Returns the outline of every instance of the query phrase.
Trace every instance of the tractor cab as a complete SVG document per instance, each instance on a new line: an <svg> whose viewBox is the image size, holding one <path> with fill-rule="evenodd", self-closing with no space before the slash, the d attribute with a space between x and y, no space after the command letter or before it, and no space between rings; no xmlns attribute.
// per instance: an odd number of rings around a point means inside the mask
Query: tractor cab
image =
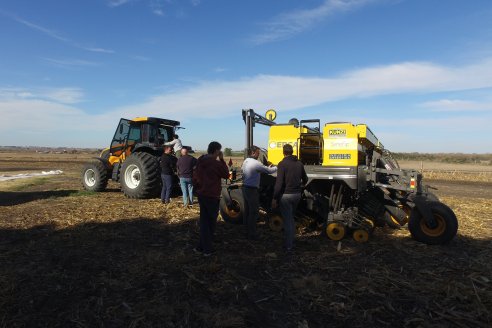
<svg viewBox="0 0 492 328"><path fill-rule="evenodd" d="M162 155L162 147L165 142L171 141L176 130L180 128L180 122L172 120L150 117L140 117L130 120L121 118L112 140L109 150L109 159L111 163L123 160L135 151L144 151L158 156Z"/></svg>

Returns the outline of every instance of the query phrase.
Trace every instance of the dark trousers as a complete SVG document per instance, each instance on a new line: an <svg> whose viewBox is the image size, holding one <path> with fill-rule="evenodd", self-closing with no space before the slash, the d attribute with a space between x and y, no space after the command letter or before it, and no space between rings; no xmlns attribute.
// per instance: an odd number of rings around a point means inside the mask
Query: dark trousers
<svg viewBox="0 0 492 328"><path fill-rule="evenodd" d="M200 232L199 248L205 253L209 253L213 251L213 246L212 246L214 235L216 228L217 220L219 209L219 199L213 198L208 197L198 196L198 198L200 209L200 220L199 218Z"/></svg>
<svg viewBox="0 0 492 328"><path fill-rule="evenodd" d="M247 237L254 238L256 235L256 227L259 214L259 193L257 188L243 187L243 193L247 215L244 219L244 224L246 231Z"/></svg>
<svg viewBox="0 0 492 328"><path fill-rule="evenodd" d="M284 224L284 247L289 250L293 248L295 236L295 224L294 217L297 206L300 200L301 196L300 194L283 194L280 201L280 208L281 214L283 218Z"/></svg>
<svg viewBox="0 0 492 328"><path fill-rule="evenodd" d="M171 175L161 174L162 183L161 200L163 202L169 202L172 188L173 180L173 176Z"/></svg>

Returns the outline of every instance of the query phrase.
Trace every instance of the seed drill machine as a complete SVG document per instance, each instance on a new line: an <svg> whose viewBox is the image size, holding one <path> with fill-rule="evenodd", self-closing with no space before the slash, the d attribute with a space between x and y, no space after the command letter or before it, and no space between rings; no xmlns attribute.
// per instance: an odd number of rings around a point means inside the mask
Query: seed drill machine
<svg viewBox="0 0 492 328"><path fill-rule="evenodd" d="M418 241L429 244L442 244L451 240L457 233L458 223L454 212L424 186L422 174L415 170L403 170L367 125L344 122L332 122L322 125L319 119L302 120L292 119L288 122L281 124L275 122L276 112L270 109L263 117L251 109L241 111L246 128L246 149L253 145L253 132L256 124L264 125L269 127L268 149L263 151L260 160L277 165L283 158L283 145L291 144L297 157L304 165L308 177L298 209L298 216L311 218L330 240L339 240L350 235L357 241L364 242L368 240L375 226L387 225L393 228L401 227L407 224L413 238ZM220 211L225 222L241 223L247 212L241 190L241 181L239 180L223 187ZM271 209L271 204L276 175L262 174L260 182L260 215L266 219L273 230L281 230L283 223L278 210Z"/></svg>

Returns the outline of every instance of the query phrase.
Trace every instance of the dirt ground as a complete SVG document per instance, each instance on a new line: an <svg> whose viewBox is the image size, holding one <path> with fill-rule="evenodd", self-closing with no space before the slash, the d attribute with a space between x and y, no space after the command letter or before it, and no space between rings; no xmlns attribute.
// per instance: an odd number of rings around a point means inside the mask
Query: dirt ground
<svg viewBox="0 0 492 328"><path fill-rule="evenodd" d="M413 241L406 229L377 228L368 244L359 244L348 238L339 243L328 240L317 231L299 225L296 252L288 257L281 250L282 234L270 231L263 223L258 226L263 238L258 243L244 240L242 227L219 222L216 242L217 256L204 258L191 252L198 239L197 223L198 209L184 210L178 196L167 208L157 200L130 200L125 198L116 184L110 184L107 192L91 193L81 190L79 176L81 165L91 156L80 154L19 154L0 153L0 175L61 169L63 174L55 176L0 182L0 327L329 327L491 327L492 320L492 183L432 180L428 183L438 188L436 194L456 212L460 225L457 237L449 245L429 246Z"/></svg>

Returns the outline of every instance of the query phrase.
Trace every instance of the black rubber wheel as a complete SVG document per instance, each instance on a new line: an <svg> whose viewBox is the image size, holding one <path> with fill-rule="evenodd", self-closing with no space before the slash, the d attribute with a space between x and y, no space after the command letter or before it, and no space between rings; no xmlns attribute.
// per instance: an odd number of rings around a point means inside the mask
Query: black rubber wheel
<svg viewBox="0 0 492 328"><path fill-rule="evenodd" d="M225 222L236 224L242 224L244 219L246 216L246 208L244 198L241 189L234 189L230 191L232 203L232 207L230 210L227 206L224 198L221 198L220 203L220 213Z"/></svg>
<svg viewBox="0 0 492 328"><path fill-rule="evenodd" d="M453 211L446 205L440 202L432 201L428 203L437 225L435 228L428 227L422 215L416 206L411 212L408 227L411 234L414 239L420 242L432 245L444 244L453 239L457 232L458 228L458 221Z"/></svg>
<svg viewBox="0 0 492 328"><path fill-rule="evenodd" d="M156 197L160 190L159 186L161 185L160 172L159 166L156 157L150 154L143 152L137 152L129 156L122 164L120 180L123 193L130 198L142 199Z"/></svg>
<svg viewBox="0 0 492 328"><path fill-rule="evenodd" d="M85 190L98 192L106 189L108 182L109 175L107 168L104 163L99 160L94 160L84 165L81 178L83 187Z"/></svg>

